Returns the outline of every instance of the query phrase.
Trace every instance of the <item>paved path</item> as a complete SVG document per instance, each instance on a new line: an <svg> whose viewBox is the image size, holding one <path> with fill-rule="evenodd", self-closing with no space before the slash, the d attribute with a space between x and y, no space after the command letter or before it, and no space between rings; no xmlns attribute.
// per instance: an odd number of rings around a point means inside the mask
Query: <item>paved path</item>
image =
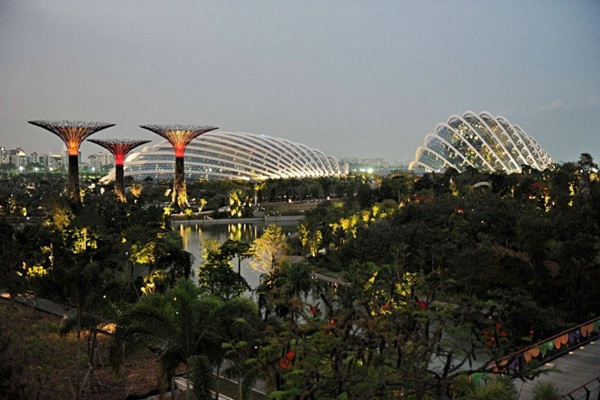
<svg viewBox="0 0 600 400"><path fill-rule="evenodd" d="M515 380L515 385L520 394L519 399L528 400L533 398L533 389L537 382L549 382L559 389L559 393L565 394L587 383L600 375L600 342L597 341L588 343L554 360L546 365L549 371L548 373L540 375L536 379L524 382L520 380ZM596 390L600 391L599 385L595 385ZM585 397L577 397L573 397L585 399Z"/></svg>

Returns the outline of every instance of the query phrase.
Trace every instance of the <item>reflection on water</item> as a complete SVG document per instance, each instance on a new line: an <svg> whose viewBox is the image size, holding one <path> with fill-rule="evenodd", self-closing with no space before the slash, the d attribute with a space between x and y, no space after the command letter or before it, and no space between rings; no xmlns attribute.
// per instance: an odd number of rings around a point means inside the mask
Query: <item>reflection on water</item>
<svg viewBox="0 0 600 400"><path fill-rule="evenodd" d="M203 242L207 239L215 239L222 243L229 239L251 243L257 238L261 236L267 225L261 222L254 223L208 224L201 224L187 221L183 222L174 221L172 224L173 229L178 231L182 237L183 245L183 249L193 254L194 258L193 270L196 271L203 261ZM251 288L255 288L259 283L261 272L250 268L248 259L241 259L241 273L248 283ZM297 221L287 221L277 223L282 229L284 233L289 234L297 231ZM236 256L232 261L235 270L237 270L239 260Z"/></svg>

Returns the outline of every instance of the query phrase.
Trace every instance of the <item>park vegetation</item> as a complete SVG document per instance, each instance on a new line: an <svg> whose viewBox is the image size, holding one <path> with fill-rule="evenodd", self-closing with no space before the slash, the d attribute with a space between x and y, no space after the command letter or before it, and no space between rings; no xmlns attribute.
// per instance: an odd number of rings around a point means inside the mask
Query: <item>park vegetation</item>
<svg viewBox="0 0 600 400"><path fill-rule="evenodd" d="M399 172L383 177L357 175L344 178L295 179L257 183L225 181L188 183L188 196L199 212L208 210L213 217L239 218L267 211L270 203L309 203L294 239L289 240L275 224L251 244L233 240L205 244L204 260L198 271L192 271L193 257L182 249L181 238L170 227L170 214L164 207L170 184L151 181L130 184L126 202L116 202L110 188L96 179L85 182L82 204L69 203L64 193L64 177L54 174L27 174L2 177L0 188L0 283L13 301L28 296L50 299L68 312L56 332L76 335L78 354L66 362L74 364L73 398L89 398L98 357L98 336L110 332L110 362L117 376L124 376L131 356L150 349L158 355L157 390L169 391L176 376L185 377L197 399L212 399L220 389L215 373L236 380L238 399L250 399L254 385L261 380L270 399L423 399L518 398L509 380L501 379L478 385L470 377L511 352L580 323L598 317L597 300L600 295L600 179L592 156L583 153L578 162L557 164L542 172L525 167L520 174L445 171L418 176ZM39 381L20 379L19 371L30 368L31 359L3 364L0 374L0 390L16 399L43 393ZM250 289L233 261L251 257L251 266L263 272L260 286ZM4 328L0 332L0 358L11 354L11 339ZM528 378L539 372L535 367L519 370L520 377ZM32 338L50 334L50 327L39 330L32 325ZM129 384L123 379L122 394Z"/></svg>

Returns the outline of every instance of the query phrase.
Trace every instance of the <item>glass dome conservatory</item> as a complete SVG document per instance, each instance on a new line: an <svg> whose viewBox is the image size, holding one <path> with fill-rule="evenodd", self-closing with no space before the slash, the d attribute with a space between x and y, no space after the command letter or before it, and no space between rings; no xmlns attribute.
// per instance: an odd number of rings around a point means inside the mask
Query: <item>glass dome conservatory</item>
<svg viewBox="0 0 600 400"><path fill-rule="evenodd" d="M190 180L242 179L256 181L268 179L316 177L340 175L340 169L337 159L327 156L320 151L285 139L243 132L212 131L204 134L190 142L185 151L185 179ZM143 180L149 177L155 179L174 179L173 147L166 140L156 145L147 147L136 153L132 153L125 162L124 174L137 180Z"/></svg>
<svg viewBox="0 0 600 400"><path fill-rule="evenodd" d="M447 122L438 124L433 132L426 135L422 146L417 147L414 160L409 164L409 169L420 171L442 171L448 168L454 168L460 172L470 166L483 171L503 171L507 173L520 172L523 165L542 170L546 169L553 161L547 152L541 148L534 138L530 136L518 125L514 125L505 118L500 116L496 117L487 112L482 112L478 115L471 111L466 111L462 116L454 115L449 118Z"/></svg>

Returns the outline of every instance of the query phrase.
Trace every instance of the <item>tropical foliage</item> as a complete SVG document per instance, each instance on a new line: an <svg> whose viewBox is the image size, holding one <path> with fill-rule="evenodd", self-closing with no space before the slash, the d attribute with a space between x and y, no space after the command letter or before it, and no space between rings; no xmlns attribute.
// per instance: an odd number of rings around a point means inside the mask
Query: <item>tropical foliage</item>
<svg viewBox="0 0 600 400"><path fill-rule="evenodd" d="M239 398L245 398L258 378L264 380L270 398L340 399L367 398L392 399L482 398L511 399L516 395L509 381L474 382L472 377L503 356L527 344L598 316L597 303L600 272L600 179L592 156L583 153L578 163L557 164L543 172L524 167L522 174L481 173L475 170L418 176L396 173L385 177L353 176L342 179L268 181L260 185L231 182L190 183L189 194L206 208L215 210L227 204L238 216L248 212L251 204L269 199L296 202L313 198L338 197L335 201L322 200L306 214L299 228L297 262L292 262L290 240L277 225L269 225L262 236L251 244L234 241L207 246L196 284L191 281L192 255L181 250L181 243L159 203L164 200L164 185L152 181L137 186L127 203L116 203L99 181L86 186L82 204L69 204L56 188L55 177L10 180L9 190L0 184L0 278L11 296L30 294L48 298L67 307L69 320L63 327L79 332L85 343L78 382L79 394L87 366L94 365L94 338L104 321L116 322L111 359L116 370L126 367L126 358L137 350L151 348L160 356L162 390L166 390L180 374L188 378L197 398L210 398L218 389L213 372L237 379ZM253 267L264 272L259 286L252 291L231 262L248 256ZM20 366L11 363L3 386L16 393L23 390L13 379ZM6 359L11 345L4 334L0 339L0 355ZM552 388L542 388L539 396L550 393ZM526 379L537 371L526 370Z"/></svg>

